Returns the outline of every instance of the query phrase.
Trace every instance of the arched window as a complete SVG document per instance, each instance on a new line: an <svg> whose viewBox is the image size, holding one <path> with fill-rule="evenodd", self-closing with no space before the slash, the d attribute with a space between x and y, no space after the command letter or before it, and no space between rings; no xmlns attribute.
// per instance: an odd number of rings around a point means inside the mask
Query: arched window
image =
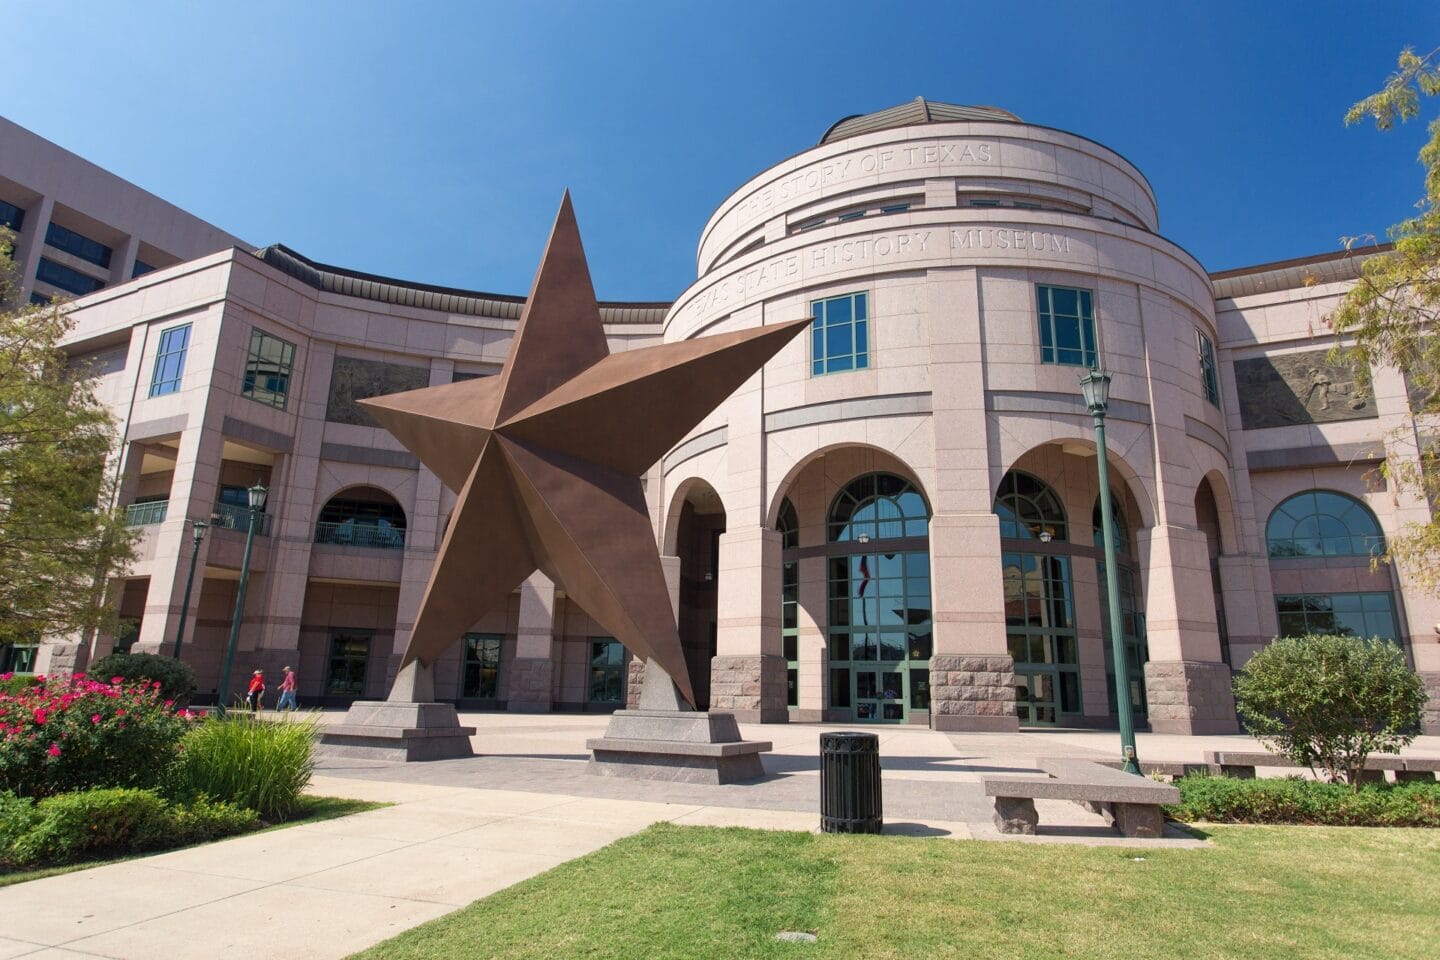
<svg viewBox="0 0 1440 960"><path fill-rule="evenodd" d="M798 692L799 660L798 653L798 556L794 551L798 548L799 532L798 516L792 502L787 497L782 499L776 526L777 531L781 534L782 557L781 614L782 652L787 662L787 706L794 710L799 707Z"/></svg>
<svg viewBox="0 0 1440 960"><path fill-rule="evenodd" d="M904 478L889 473L872 473L858 477L845 486L832 503L827 528L828 540L832 542L877 540L926 536L928 532L929 509L922 495Z"/></svg>
<svg viewBox="0 0 1440 960"><path fill-rule="evenodd" d="M1114 525L1115 549L1119 554L1128 556L1131 552L1129 527L1121 505L1122 501L1118 493L1112 490L1112 517ZM1098 548L1103 548L1102 511L1098 496L1092 512L1092 525L1094 529L1094 545Z"/></svg>
<svg viewBox="0 0 1440 960"><path fill-rule="evenodd" d="M382 549L403 549L405 544L406 517L400 505L385 491L371 487L359 487L345 490L330 499L321 510L315 532L315 542Z"/></svg>
<svg viewBox="0 0 1440 960"><path fill-rule="evenodd" d="M1060 500L1049 486L1032 476L1012 469L1002 479L994 504L994 511L1000 518L1001 538L1055 540L1064 541L1068 539L1066 518Z"/></svg>
<svg viewBox="0 0 1440 960"><path fill-rule="evenodd" d="M1297 494L1280 503L1271 514L1266 531L1269 555L1273 557L1370 556L1384 551L1384 539L1375 517L1363 503L1347 495L1331 491L1313 490Z"/></svg>
<svg viewBox="0 0 1440 960"><path fill-rule="evenodd" d="M790 549L798 547L799 527L798 516L792 502L787 497L782 499L775 529L782 535L782 549Z"/></svg>

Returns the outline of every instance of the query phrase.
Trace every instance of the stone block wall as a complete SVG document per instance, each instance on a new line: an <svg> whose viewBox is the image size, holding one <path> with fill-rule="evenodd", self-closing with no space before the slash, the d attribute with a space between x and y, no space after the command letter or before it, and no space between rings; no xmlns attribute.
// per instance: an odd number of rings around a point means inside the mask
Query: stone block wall
<svg viewBox="0 0 1440 960"><path fill-rule="evenodd" d="M1225 663L1187 661L1149 661L1144 667L1149 720L1152 731L1159 733L1192 734L1226 734L1239 732L1234 702L1230 668Z"/></svg>
<svg viewBox="0 0 1440 960"><path fill-rule="evenodd" d="M1422 733L1429 735L1440 735L1440 672L1421 672L1420 676L1428 696L1428 700L1422 709Z"/></svg>
<svg viewBox="0 0 1440 960"><path fill-rule="evenodd" d="M1012 658L1008 656L956 656L938 655L931 658L931 713L933 727L938 730L1011 731L1018 729L1014 698L1015 672Z"/></svg>
<svg viewBox="0 0 1440 960"><path fill-rule="evenodd" d="M740 722L788 722L789 716L787 701L787 663L782 657L771 655L717 656L711 662L710 710L733 713Z"/></svg>
<svg viewBox="0 0 1440 960"><path fill-rule="evenodd" d="M553 706L553 662L548 658L526 658L516 657L508 664L504 674L506 691L507 709L512 712L549 712Z"/></svg>

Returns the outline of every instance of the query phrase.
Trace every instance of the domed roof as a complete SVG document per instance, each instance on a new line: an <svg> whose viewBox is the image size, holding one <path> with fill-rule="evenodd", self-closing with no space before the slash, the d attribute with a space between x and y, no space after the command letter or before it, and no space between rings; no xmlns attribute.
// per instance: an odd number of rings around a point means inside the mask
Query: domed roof
<svg viewBox="0 0 1440 960"><path fill-rule="evenodd" d="M1020 118L1005 110L987 106L967 106L929 101L921 96L912 101L876 112L845 117L833 124L822 136L818 146L873 131L928 123L964 121L1021 123Z"/></svg>

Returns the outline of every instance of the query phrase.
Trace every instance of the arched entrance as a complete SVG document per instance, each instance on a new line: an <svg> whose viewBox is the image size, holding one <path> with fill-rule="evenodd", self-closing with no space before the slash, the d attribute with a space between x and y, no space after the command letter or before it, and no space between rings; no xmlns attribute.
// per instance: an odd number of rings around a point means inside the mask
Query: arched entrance
<svg viewBox="0 0 1440 960"><path fill-rule="evenodd" d="M932 652L932 614L928 532L930 510L923 496L907 479L892 473L878 472L860 475L843 486L831 503L826 522L826 547L830 707L837 710L847 709L856 722L906 722L930 711L929 664Z"/></svg>
<svg viewBox="0 0 1440 960"><path fill-rule="evenodd" d="M677 517L672 509L675 526L675 550L680 562L680 579L677 624L698 709L709 709L711 685L711 662L716 653L720 537L726 531L726 510L717 492L706 481L695 479L683 485Z"/></svg>

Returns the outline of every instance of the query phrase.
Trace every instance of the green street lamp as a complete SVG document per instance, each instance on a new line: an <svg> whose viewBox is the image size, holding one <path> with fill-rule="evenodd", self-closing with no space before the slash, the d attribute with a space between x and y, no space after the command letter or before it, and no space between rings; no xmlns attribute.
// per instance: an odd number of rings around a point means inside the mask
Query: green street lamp
<svg viewBox="0 0 1440 960"><path fill-rule="evenodd" d="M217 712L223 716L226 708L225 698L228 694L233 663L237 643L248 582L251 553L255 533L266 501L267 489L257 481L256 485L248 489L249 515L246 542L243 555L236 601L217 698Z"/></svg>
<svg viewBox="0 0 1440 960"><path fill-rule="evenodd" d="M1096 439L1098 479L1100 494L1109 617L1116 697L1121 740L1123 768L1125 772L1140 775L1134 732L1127 659L1121 619L1112 505L1104 422L1108 408L1108 398L1111 376L1103 370L1091 369L1079 380L1086 405L1093 418Z"/></svg>
<svg viewBox="0 0 1440 960"><path fill-rule="evenodd" d="M209 525L203 520L193 520L192 527L193 553L182 603L182 609L174 643L173 657L178 660L181 654L181 645L188 613L200 547Z"/></svg>

